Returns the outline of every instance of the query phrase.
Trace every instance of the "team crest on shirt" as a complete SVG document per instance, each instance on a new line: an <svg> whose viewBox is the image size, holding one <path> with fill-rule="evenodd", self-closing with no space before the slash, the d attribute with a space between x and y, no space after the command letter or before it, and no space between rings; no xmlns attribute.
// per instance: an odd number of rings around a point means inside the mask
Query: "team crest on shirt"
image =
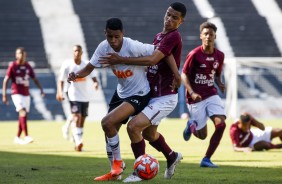
<svg viewBox="0 0 282 184"><path fill-rule="evenodd" d="M213 68L216 69L219 67L219 63L218 62L214 62L213 64Z"/></svg>

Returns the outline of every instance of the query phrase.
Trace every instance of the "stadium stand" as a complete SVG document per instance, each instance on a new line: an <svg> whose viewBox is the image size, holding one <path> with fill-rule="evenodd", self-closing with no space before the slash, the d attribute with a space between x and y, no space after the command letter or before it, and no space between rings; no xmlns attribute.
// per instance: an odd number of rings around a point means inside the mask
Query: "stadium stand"
<svg viewBox="0 0 282 184"><path fill-rule="evenodd" d="M241 0L234 1L232 0L213 0L209 1L216 13L216 16L220 17L224 23L227 34L236 57L281 57L281 54L278 49L265 18L260 16L257 11L254 7L251 1Z"/></svg>
<svg viewBox="0 0 282 184"><path fill-rule="evenodd" d="M46 97L43 99L46 105L46 110L54 113L48 117L43 117L46 112L39 112L40 108L36 106L33 96L32 97L31 107L30 111L29 118L33 120L50 119L54 119L56 115L64 116L64 114L61 106L55 99L54 89L56 88L55 81L55 76L48 63L48 59L45 52L42 36L40 23L34 12L31 2L27 0L19 0L15 1L0 1L0 71L0 80L2 84L4 75L8 66L9 62L14 60L15 56L15 49L20 46L25 47L27 54L27 60L33 64L36 70L36 74L44 88L53 88L53 93L46 93ZM18 117L9 94L9 99L10 105L6 106L1 101L0 107L5 112L0 116L0 120L16 120ZM31 85L31 92L35 86ZM31 84L33 84L32 80Z"/></svg>

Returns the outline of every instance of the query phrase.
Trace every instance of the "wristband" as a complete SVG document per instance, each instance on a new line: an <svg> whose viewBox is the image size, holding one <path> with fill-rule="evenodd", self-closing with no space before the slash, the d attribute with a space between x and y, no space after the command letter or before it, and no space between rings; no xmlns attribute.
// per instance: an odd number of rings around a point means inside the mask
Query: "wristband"
<svg viewBox="0 0 282 184"><path fill-rule="evenodd" d="M189 94L191 97L194 92L195 91L193 91L189 93Z"/></svg>

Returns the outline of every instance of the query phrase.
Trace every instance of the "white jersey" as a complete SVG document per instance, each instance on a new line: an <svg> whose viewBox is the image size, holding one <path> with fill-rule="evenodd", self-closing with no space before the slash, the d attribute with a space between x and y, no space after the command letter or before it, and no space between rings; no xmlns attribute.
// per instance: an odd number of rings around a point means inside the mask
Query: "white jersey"
<svg viewBox="0 0 282 184"><path fill-rule="evenodd" d="M77 72L85 67L85 66L89 63L85 61L81 61L80 65L77 65L74 61L70 60L70 61L63 63L63 65L61 67L58 79L60 81L64 81L65 85L68 85L68 87L66 91L68 92L68 96L70 101L87 102L88 102L90 98L89 89L88 85L90 84L89 79L90 76L92 78L96 77L95 76L94 70L88 77L82 78L77 78L76 81L70 83L70 84L65 82L68 77L68 74L72 72L76 73Z"/></svg>
<svg viewBox="0 0 282 184"><path fill-rule="evenodd" d="M113 72L118 79L117 92L120 98L125 98L136 95L143 96L149 93L150 89L148 81L146 75L145 70L146 66L127 65L120 64L111 66ZM136 57L147 56L152 54L154 50L154 45L148 44L144 44L138 41L130 39L131 38L124 37L122 46L121 50L117 54L123 57ZM107 40L105 40L99 44L92 57L90 61L91 64L96 67L102 67L98 60L102 56L106 56L106 53L117 53L112 49Z"/></svg>

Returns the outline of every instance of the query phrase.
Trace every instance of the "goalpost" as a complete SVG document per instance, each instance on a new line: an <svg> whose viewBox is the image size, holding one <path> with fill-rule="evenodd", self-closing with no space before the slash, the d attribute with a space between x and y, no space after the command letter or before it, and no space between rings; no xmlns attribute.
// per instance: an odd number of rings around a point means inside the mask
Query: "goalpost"
<svg viewBox="0 0 282 184"><path fill-rule="evenodd" d="M225 61L224 76L226 87L226 91L225 106L227 117L233 119L237 118L240 113L244 112L248 112L252 114L256 117L261 118L273 119L282 118L282 57L238 57L230 59L226 58Z"/></svg>

